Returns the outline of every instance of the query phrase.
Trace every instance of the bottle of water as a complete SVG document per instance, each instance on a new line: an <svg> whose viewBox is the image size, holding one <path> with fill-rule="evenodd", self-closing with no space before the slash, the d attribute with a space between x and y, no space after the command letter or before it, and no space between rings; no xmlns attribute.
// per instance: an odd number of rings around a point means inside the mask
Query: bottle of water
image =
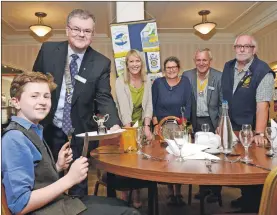
<svg viewBox="0 0 277 215"><path fill-rule="evenodd" d="M232 127L228 113L228 103L225 99L222 103L222 114L220 119L219 130L219 134L221 138L221 144L223 151L222 151L224 154L228 154L232 152L233 138L233 131Z"/></svg>

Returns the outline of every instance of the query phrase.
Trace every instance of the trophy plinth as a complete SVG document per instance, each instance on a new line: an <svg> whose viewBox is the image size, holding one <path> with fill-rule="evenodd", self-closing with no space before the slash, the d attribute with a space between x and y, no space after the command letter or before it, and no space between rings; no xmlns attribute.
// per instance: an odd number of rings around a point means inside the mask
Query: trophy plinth
<svg viewBox="0 0 277 215"><path fill-rule="evenodd" d="M97 131L98 135L103 134L107 134L107 129L105 125L104 124L109 118L109 114L105 114L104 116L97 115L99 116L94 115L93 118L96 123L97 123L98 127Z"/></svg>

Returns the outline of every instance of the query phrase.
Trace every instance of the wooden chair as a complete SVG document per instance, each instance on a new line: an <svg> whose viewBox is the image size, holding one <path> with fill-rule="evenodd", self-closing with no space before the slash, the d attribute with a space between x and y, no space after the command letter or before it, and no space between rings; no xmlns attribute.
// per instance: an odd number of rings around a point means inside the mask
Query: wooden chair
<svg viewBox="0 0 277 215"><path fill-rule="evenodd" d="M98 194L99 185L101 185L107 187L107 183L105 179L105 177L103 177L103 171L102 171L99 169L97 169L97 180L95 184L94 191L94 195L97 196ZM129 207L131 205L132 195L132 191L135 189L129 188L116 188L116 190L121 191L130 191L129 194L128 198L128 202L127 203Z"/></svg>
<svg viewBox="0 0 277 215"><path fill-rule="evenodd" d="M6 198L5 191L3 184L1 182L1 214L4 215L12 215L8 207Z"/></svg>
<svg viewBox="0 0 277 215"><path fill-rule="evenodd" d="M96 170L97 172L97 180L95 184L94 191L94 195L97 196L98 194L99 185L101 185L107 187L107 183L106 174L107 173L102 170L97 168ZM127 203L129 207L131 205L132 195L133 190L145 188L149 188L147 187L149 186L144 183L142 183L142 184L135 187L125 187L125 188L117 186L113 188L118 191L129 191L128 201ZM118 145L118 144L120 140L119 138L115 138L113 139L105 140L101 140L100 143L101 146L110 145Z"/></svg>
<svg viewBox="0 0 277 215"><path fill-rule="evenodd" d="M259 215L276 215L277 213L277 204L276 206L277 198L277 167L270 172L266 179L263 189L262 196L260 204L259 213Z"/></svg>
<svg viewBox="0 0 277 215"><path fill-rule="evenodd" d="M269 173L265 181L262 193L262 195L258 214L254 213L245 213L241 214L235 213L228 213L228 215L276 215L277 213L277 204L276 206L277 198L277 167L276 167ZM225 215L223 214L213 214L216 215Z"/></svg>

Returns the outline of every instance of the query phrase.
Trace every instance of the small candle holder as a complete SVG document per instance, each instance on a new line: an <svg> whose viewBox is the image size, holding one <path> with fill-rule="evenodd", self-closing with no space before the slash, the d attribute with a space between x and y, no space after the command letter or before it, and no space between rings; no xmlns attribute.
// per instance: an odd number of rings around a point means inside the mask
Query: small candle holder
<svg viewBox="0 0 277 215"><path fill-rule="evenodd" d="M96 122L98 126L98 130L97 131L98 135L103 134L107 134L107 128L104 124L109 118L109 114L105 114L104 116L98 115L96 116L95 114L93 117L94 121Z"/></svg>

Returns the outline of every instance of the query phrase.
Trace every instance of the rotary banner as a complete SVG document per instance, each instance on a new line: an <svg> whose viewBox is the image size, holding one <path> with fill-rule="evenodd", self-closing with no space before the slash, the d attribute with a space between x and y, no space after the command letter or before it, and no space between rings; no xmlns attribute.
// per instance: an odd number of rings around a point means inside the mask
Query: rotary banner
<svg viewBox="0 0 277 215"><path fill-rule="evenodd" d="M125 68L125 57L127 53L130 49L136 49L141 52L143 52L144 59L146 63L146 68L151 79L157 77L155 76L160 76L161 67L160 64L160 53L159 42L158 38L156 20L145 20L141 21L118 23L114 23L110 25L111 29L111 33L114 55L116 70L118 76L122 74Z"/></svg>

